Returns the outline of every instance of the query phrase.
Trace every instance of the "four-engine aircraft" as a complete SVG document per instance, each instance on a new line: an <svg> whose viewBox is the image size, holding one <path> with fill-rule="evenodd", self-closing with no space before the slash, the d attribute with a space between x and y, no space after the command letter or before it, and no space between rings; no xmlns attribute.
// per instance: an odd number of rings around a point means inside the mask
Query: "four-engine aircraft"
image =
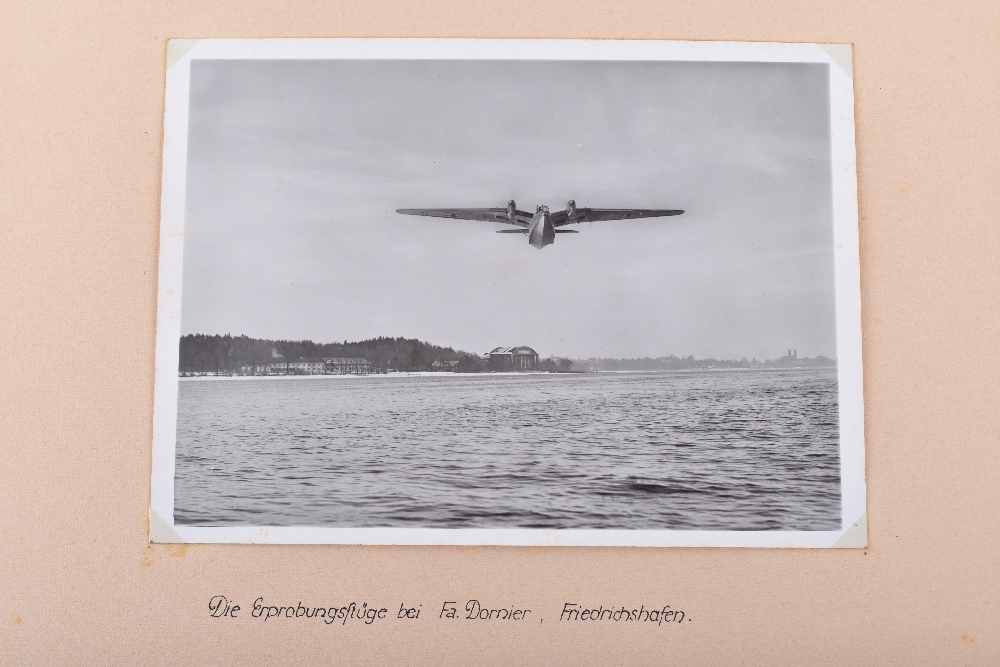
<svg viewBox="0 0 1000 667"><path fill-rule="evenodd" d="M516 209L516 201L510 200L506 208L398 209L396 213L456 219L485 221L516 225L519 229L500 230L496 233L511 233L527 235L529 244L539 250L554 243L555 234L568 233L579 233L575 230L558 229L564 226L584 222L644 218L681 215L684 210L638 209L611 209L577 208L574 200L568 202L565 210L551 213L548 207L539 205L534 214Z"/></svg>

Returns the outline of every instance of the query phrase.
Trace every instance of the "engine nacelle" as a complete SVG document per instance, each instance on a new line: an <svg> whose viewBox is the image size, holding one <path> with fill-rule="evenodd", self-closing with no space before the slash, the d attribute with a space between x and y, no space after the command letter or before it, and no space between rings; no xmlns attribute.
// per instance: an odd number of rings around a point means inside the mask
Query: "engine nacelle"
<svg viewBox="0 0 1000 667"><path fill-rule="evenodd" d="M569 219L575 219L577 216L577 212L576 205L574 200L569 200L566 206L567 214Z"/></svg>
<svg viewBox="0 0 1000 667"><path fill-rule="evenodd" d="M513 222L515 220L516 210L516 204L515 200L509 200L507 207L507 219Z"/></svg>

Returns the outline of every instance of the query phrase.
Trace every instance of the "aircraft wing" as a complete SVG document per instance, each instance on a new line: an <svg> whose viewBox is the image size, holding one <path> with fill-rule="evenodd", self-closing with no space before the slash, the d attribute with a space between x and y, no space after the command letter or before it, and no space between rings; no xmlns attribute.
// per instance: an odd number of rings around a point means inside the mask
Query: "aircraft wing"
<svg viewBox="0 0 1000 667"><path fill-rule="evenodd" d="M569 218L569 211L564 210L551 214L553 226L557 227L585 222L673 216L683 214L684 210L642 209L612 209L576 208L574 217Z"/></svg>
<svg viewBox="0 0 1000 667"><path fill-rule="evenodd" d="M402 214L468 220L484 221L518 225L524 227L528 227L533 216L523 211L515 210L514 220L509 220L507 208L455 208L453 209L399 209L395 212Z"/></svg>

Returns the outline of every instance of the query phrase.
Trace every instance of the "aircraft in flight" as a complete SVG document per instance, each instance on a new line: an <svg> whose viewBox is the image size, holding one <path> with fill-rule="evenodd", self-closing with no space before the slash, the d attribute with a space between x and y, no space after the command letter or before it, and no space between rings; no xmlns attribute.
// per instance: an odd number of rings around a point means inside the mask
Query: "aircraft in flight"
<svg viewBox="0 0 1000 667"><path fill-rule="evenodd" d="M538 205L534 214L516 209L516 201L510 200L506 208L399 209L396 213L467 220L476 220L515 225L520 228L500 230L496 233L527 234L529 244L539 250L554 243L556 234L571 233L579 233L575 230L559 229L564 226L583 222L630 219L671 216L683 214L684 210L640 209L613 209L577 208L574 200L567 202L566 210L550 213L548 206Z"/></svg>

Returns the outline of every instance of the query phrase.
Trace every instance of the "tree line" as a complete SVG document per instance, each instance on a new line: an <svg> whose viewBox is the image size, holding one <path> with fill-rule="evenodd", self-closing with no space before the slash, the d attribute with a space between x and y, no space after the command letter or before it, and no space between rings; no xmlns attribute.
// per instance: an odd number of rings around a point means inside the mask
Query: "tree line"
<svg viewBox="0 0 1000 667"><path fill-rule="evenodd" d="M281 358L291 361L303 358L364 358L380 369L400 371L432 371L434 361L457 361L456 370L469 372L483 369L478 355L435 345L414 339L381 337L356 342L318 343L308 340L297 341L258 339L246 336L191 334L180 337L179 372L237 373L245 366L266 364Z"/></svg>

